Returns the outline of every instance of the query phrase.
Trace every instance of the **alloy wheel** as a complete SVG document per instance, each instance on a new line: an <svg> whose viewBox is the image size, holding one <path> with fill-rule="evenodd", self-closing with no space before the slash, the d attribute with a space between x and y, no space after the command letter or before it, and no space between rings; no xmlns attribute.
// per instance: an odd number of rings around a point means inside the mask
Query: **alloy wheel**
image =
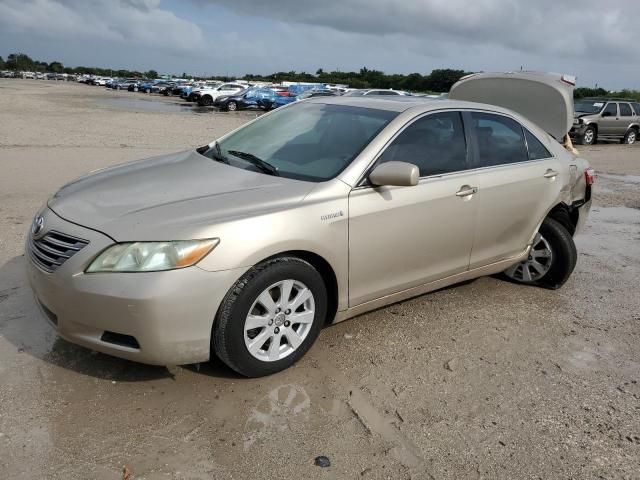
<svg viewBox="0 0 640 480"><path fill-rule="evenodd" d="M635 143L637 139L637 134L635 130L631 130L627 135L626 139L626 143L630 145Z"/></svg>
<svg viewBox="0 0 640 480"><path fill-rule="evenodd" d="M245 345L250 354L257 359L266 362L273 362L283 359L295 351L304 341L311 330L315 315L315 302L314 297L310 289L300 281L289 279L272 284L260 294L253 303L246 317L244 327L244 335Z"/></svg>
<svg viewBox="0 0 640 480"><path fill-rule="evenodd" d="M510 278L525 283L529 283L534 282L540 279L550 270L553 259L553 254L549 242L539 233L537 233L527 259L511 267L503 273Z"/></svg>
<svg viewBox="0 0 640 480"><path fill-rule="evenodd" d="M584 136L583 140L585 144L592 144L594 140L594 132L592 129L588 129L584 134Z"/></svg>

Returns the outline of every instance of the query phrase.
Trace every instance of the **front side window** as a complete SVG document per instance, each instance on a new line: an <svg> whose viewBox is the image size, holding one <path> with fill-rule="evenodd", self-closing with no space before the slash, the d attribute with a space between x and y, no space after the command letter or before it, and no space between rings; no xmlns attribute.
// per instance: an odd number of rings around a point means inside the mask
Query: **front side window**
<svg viewBox="0 0 640 480"><path fill-rule="evenodd" d="M225 138L218 143L220 153L215 146L203 154L213 159L221 153L223 160L236 167L256 171L262 171L254 165L256 158L271 165L276 170L275 174L289 178L312 181L324 181L333 178L345 168L398 113L390 111L341 105L303 102L274 112L248 125Z"/></svg>
<svg viewBox="0 0 640 480"><path fill-rule="evenodd" d="M399 161L414 164L419 168L421 177L450 173L467 169L467 148L461 116L459 112L443 112L425 116L415 121L399 134L387 148L380 158L379 162Z"/></svg>
<svg viewBox="0 0 640 480"><path fill-rule="evenodd" d="M640 116L640 103L634 103L632 104L635 114L635 115Z"/></svg>
<svg viewBox="0 0 640 480"><path fill-rule="evenodd" d="M512 119L501 115L486 113L472 112L471 114L473 128L477 139L479 162L482 167L508 164L521 162L529 160L529 156L525 142L522 125Z"/></svg>
<svg viewBox="0 0 640 480"><path fill-rule="evenodd" d="M603 112L603 116L609 116L616 117L618 112L617 105L617 103L608 103L606 107Z"/></svg>
<svg viewBox="0 0 640 480"><path fill-rule="evenodd" d="M619 104L620 112L620 116L624 117L628 117L632 116L632 111L630 105L626 103L621 103Z"/></svg>
<svg viewBox="0 0 640 480"><path fill-rule="evenodd" d="M526 129L524 129L528 150L528 156L529 160L535 160L544 159L552 157L552 156L545 146L530 132Z"/></svg>

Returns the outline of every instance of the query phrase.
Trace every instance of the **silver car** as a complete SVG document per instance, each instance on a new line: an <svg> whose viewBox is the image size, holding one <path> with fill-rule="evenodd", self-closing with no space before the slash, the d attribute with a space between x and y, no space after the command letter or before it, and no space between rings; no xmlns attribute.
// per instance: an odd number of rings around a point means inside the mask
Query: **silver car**
<svg viewBox="0 0 640 480"><path fill-rule="evenodd" d="M262 376L285 369L305 354L326 323L338 322L370 310L472 278L503 272L511 281L557 289L569 278L577 259L572 235L584 224L590 205L593 174L586 161L572 157L556 139L570 131L573 107L570 92L552 77L534 78L536 99L532 108L529 84L506 78L521 94L504 95L505 87L498 79L481 75L461 82L450 92L453 99L432 101L412 98L322 97L301 101L268 114L199 149L105 169L64 185L36 215L26 243L28 277L43 314L64 339L95 350L144 363L165 365L203 362L216 355L241 375ZM454 98L489 99L494 105L462 101ZM512 109L495 106L502 101Z"/></svg>

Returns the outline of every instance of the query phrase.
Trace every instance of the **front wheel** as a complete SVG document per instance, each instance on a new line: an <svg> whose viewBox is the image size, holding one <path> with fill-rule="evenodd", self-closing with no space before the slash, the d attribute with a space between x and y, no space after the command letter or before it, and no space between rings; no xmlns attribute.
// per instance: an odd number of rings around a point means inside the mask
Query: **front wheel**
<svg viewBox="0 0 640 480"><path fill-rule="evenodd" d="M535 237L527 259L507 269L503 274L508 278L519 283L542 286L546 288L555 289L559 288L567 281L574 269L577 261L577 251L572 236L561 223L551 218L546 218Z"/></svg>
<svg viewBox="0 0 640 480"><path fill-rule="evenodd" d="M327 293L322 277L314 267L305 261L296 257L278 257L253 267L233 286L222 302L213 330L212 339L212 352L232 369L246 377L257 377L272 374L288 368L305 354L317 337L326 317L327 307Z"/></svg>
<svg viewBox="0 0 640 480"><path fill-rule="evenodd" d="M592 127L591 126L586 128L580 139L580 143L583 145L592 145L595 143L596 139L596 130Z"/></svg>
<svg viewBox="0 0 640 480"><path fill-rule="evenodd" d="M237 102L233 101L229 101L226 107L227 112L228 111L236 111L238 107Z"/></svg>
<svg viewBox="0 0 640 480"><path fill-rule="evenodd" d="M209 106L213 105L213 99L211 96L207 95L206 95L202 97L199 103L203 106Z"/></svg>

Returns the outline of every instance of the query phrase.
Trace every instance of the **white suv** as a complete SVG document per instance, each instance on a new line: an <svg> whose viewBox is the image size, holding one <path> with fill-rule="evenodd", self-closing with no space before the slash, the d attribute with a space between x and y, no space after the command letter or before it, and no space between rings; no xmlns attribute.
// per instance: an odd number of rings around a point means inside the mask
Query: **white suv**
<svg viewBox="0 0 640 480"><path fill-rule="evenodd" d="M199 105L204 106L212 106L217 98L221 96L232 95L241 91L248 87L245 85L234 83L226 83L217 87L208 89L203 89L199 91L199 98L196 99Z"/></svg>

